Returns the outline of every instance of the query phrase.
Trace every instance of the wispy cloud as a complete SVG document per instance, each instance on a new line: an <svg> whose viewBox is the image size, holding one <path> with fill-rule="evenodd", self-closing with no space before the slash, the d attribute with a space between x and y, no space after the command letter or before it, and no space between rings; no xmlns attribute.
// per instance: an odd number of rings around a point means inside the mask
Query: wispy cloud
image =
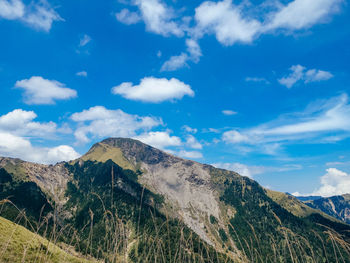
<svg viewBox="0 0 350 263"><path fill-rule="evenodd" d="M32 2L27 5L20 0L0 0L0 17L5 19L12 20L17 20L21 21L31 27L40 30L44 31L49 32L51 28L54 21L63 21L63 20L56 11L52 8L48 2L44 0Z"/></svg>
<svg viewBox="0 0 350 263"><path fill-rule="evenodd" d="M222 110L222 112L223 114L228 116L235 115L238 113L236 111L228 110Z"/></svg>
<svg viewBox="0 0 350 263"><path fill-rule="evenodd" d="M306 67L299 65L295 65L290 68L291 73L287 76L285 76L278 80L280 84L285 86L288 88L292 88L297 82L302 81L305 83L316 82L328 80L334 76L329 72L321 70L314 69L306 70Z"/></svg>
<svg viewBox="0 0 350 263"><path fill-rule="evenodd" d="M234 163L226 163L220 162L222 163L214 163L213 166L224 169L233 171L243 176L248 176L246 177L253 178L255 174L256 175L261 174L275 172L284 172L298 170L302 169L302 166L297 164L291 164L278 167L266 166L248 165L236 162Z"/></svg>
<svg viewBox="0 0 350 263"><path fill-rule="evenodd" d="M244 144L257 147L264 148L266 152L275 152L281 145L293 143L332 143L336 141L341 140L350 136L350 107L347 94L344 94L327 100L317 101L309 105L304 111L295 113L285 114L270 122L262 124L252 128L231 130L224 132L222 136L222 140L227 143L234 144Z"/></svg>

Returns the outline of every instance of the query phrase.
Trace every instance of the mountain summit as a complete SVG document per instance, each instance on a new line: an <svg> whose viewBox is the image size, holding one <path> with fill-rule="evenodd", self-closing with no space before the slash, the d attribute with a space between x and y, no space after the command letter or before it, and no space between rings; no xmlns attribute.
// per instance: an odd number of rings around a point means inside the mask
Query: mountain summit
<svg viewBox="0 0 350 263"><path fill-rule="evenodd" d="M63 233L56 239L65 244L73 244L76 250L91 257L111 262L274 262L331 262L340 257L350 260L349 253L350 226L307 206L290 195L265 189L252 179L242 176L237 173L177 157L133 139L123 138L108 138L92 146L90 150L79 159L54 165L42 165L29 163L16 159L0 158L0 199L3 203L0 216L26 226L38 226L37 233L44 236L53 231ZM18 220L18 209L26 212L26 220ZM41 222L47 222L46 231L41 231ZM332 249L335 244L338 250Z"/></svg>

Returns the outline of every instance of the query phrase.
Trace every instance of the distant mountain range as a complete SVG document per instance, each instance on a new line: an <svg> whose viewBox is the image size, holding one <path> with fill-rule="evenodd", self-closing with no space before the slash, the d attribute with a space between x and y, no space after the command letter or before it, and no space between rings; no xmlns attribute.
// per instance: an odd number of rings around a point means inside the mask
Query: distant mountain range
<svg viewBox="0 0 350 263"><path fill-rule="evenodd" d="M307 205L312 208L321 210L323 212L331 216L349 224L350 224L350 194L345 194L343 195L328 197L313 196L307 197L297 197L298 199L302 201ZM349 191L350 193L350 188Z"/></svg>
<svg viewBox="0 0 350 263"><path fill-rule="evenodd" d="M42 165L4 157L0 159L0 235L8 238L0 238L0 254L0 262L22 262L28 254L46 259L37 262L93 262L97 260L104 262L334 262L341 258L346 262L350 262L350 226L318 210L290 195L265 189L253 180L233 172L177 157L132 139L120 138L109 138L92 146L88 152L77 160L50 165ZM27 228L16 235L10 235L6 230L9 223L4 218ZM36 247L30 247L23 236L41 240ZM16 251L11 246L20 246ZM62 261L62 252L67 254ZM55 245L54 250L49 244Z"/></svg>

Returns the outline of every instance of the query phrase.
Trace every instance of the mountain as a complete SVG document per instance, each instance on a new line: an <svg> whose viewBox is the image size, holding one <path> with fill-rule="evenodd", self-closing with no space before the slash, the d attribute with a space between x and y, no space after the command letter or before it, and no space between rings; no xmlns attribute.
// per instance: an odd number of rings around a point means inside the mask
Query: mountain
<svg viewBox="0 0 350 263"><path fill-rule="evenodd" d="M86 154L77 160L50 165L35 164L9 158L0 158L0 200L3 199L0 209L0 215L60 244L69 244L82 254L109 262L335 262L340 258L349 263L350 226L302 203L297 199L289 195L265 189L253 180L233 172L177 157L135 140L123 138L109 138L92 146Z"/></svg>
<svg viewBox="0 0 350 263"><path fill-rule="evenodd" d="M331 216L349 224L350 224L350 194L346 194L342 195L336 196L322 198L322 197L314 199L315 200L309 199L304 201L305 204L312 208L321 210L323 212Z"/></svg>

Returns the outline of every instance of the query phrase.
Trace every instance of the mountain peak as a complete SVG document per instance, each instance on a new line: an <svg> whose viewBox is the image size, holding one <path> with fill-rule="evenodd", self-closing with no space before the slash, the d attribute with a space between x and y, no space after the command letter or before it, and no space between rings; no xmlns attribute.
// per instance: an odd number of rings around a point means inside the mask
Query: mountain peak
<svg viewBox="0 0 350 263"><path fill-rule="evenodd" d="M105 139L100 142L93 145L87 153L80 158L82 161L90 160L104 162L110 159L125 169L136 170L136 165L141 162L146 164L155 165L153 164L164 163L162 164L177 162L181 159L149 145L143 143L137 140L129 138L123 138L119 137L117 138L109 138Z"/></svg>

